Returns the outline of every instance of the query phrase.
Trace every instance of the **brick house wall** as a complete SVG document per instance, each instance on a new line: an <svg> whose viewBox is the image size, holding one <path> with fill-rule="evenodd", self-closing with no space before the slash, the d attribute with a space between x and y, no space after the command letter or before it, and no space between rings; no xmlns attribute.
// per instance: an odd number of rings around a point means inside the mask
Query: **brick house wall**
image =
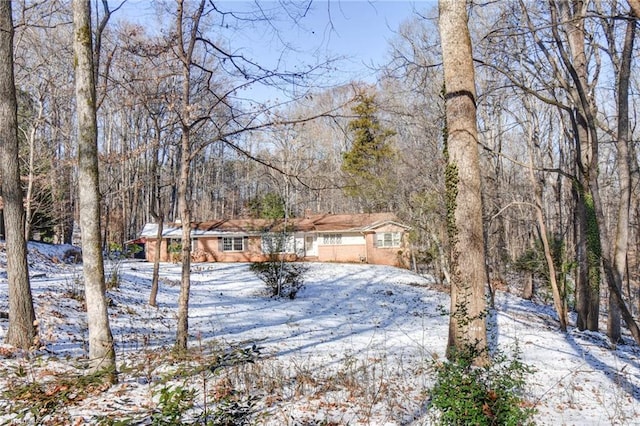
<svg viewBox="0 0 640 426"><path fill-rule="evenodd" d="M336 232L336 233L319 234L317 240L318 241L317 260L323 262L362 262L366 257L366 248L364 235L360 233ZM336 236L339 236L341 242L329 243L328 241L334 242Z"/></svg>
<svg viewBox="0 0 640 426"><path fill-rule="evenodd" d="M221 245L221 237L201 238L197 238L196 250L202 250L206 255L206 259L200 260L201 261L230 262L258 262L266 260L266 256L262 253L261 246L261 238L258 236L246 236L244 239L244 251L223 251Z"/></svg>
<svg viewBox="0 0 640 426"><path fill-rule="evenodd" d="M303 260L310 261L363 263L408 267L410 256L408 245L408 227L394 220L391 214L374 214L334 215L324 214L290 222L289 227L295 229L291 245L287 244L289 253L281 255L287 261ZM276 222L257 219L240 219L193 223L192 228L192 262L258 262L268 260L268 254L262 251L262 237L267 232L279 232L283 225ZM168 252L168 247L171 242L180 242L180 228L174 225L163 230L165 236L160 243L161 262L178 261L180 257ZM154 237L156 233L153 224L147 224L140 237L146 240L145 258L150 262L154 261L157 243ZM238 240L242 238L242 250L223 250L223 238L233 238L230 245L227 239L227 248L239 248Z"/></svg>
<svg viewBox="0 0 640 426"><path fill-rule="evenodd" d="M375 229L375 232L367 234L367 241L368 263L375 264L403 267L408 267L409 263L408 236L404 229L396 225L388 224ZM401 233L400 247L378 247L377 242L377 235L383 233Z"/></svg>
<svg viewBox="0 0 640 426"><path fill-rule="evenodd" d="M358 262L362 262L366 259L365 248L365 244L360 245L324 245L318 247L318 261L325 262L345 262L349 263Z"/></svg>
<svg viewBox="0 0 640 426"><path fill-rule="evenodd" d="M157 245L157 241L154 239L147 239L145 245L145 257L147 261L151 262L155 262L155 256ZM160 246L160 262L170 262L170 257L167 248L168 244L168 240L162 239Z"/></svg>

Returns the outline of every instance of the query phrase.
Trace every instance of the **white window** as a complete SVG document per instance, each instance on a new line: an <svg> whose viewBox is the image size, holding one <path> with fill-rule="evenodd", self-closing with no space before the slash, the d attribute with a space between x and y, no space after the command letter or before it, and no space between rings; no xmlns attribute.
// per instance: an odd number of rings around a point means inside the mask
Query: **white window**
<svg viewBox="0 0 640 426"><path fill-rule="evenodd" d="M276 233L271 234L266 234L262 235L262 249L263 253L295 253L295 240L294 235L288 234Z"/></svg>
<svg viewBox="0 0 640 426"><path fill-rule="evenodd" d="M387 233L380 233L376 234L377 240L377 247L400 247L401 241L401 234L398 232L389 232Z"/></svg>
<svg viewBox="0 0 640 426"><path fill-rule="evenodd" d="M244 251L244 237L223 237L222 245L223 251Z"/></svg>
<svg viewBox="0 0 640 426"><path fill-rule="evenodd" d="M342 234L324 234L323 237L323 244L326 245L338 245L342 244Z"/></svg>

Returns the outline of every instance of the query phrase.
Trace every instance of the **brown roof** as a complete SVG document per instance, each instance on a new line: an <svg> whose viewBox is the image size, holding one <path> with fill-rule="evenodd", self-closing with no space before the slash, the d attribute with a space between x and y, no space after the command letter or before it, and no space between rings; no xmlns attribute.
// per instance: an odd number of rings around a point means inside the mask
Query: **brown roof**
<svg viewBox="0 0 640 426"><path fill-rule="evenodd" d="M325 231L364 231L373 228L377 225L388 222L397 222L397 217L391 213L372 213L368 214L342 214L334 215L330 214L318 215L314 215L309 218L313 223L315 230L320 232Z"/></svg>
<svg viewBox="0 0 640 426"><path fill-rule="evenodd" d="M311 215L305 218L291 218L286 221L286 227L298 231L316 231L320 232L345 231L362 232L373 228L384 223L394 222L399 224L395 215L391 213L372 213L368 214L321 214ZM284 219L227 219L215 221L192 222L192 229L203 232L273 232L282 231L285 225Z"/></svg>
<svg viewBox="0 0 640 426"><path fill-rule="evenodd" d="M313 225L308 219L294 218L286 221L283 219L227 219L215 221L195 222L191 223L192 229L205 232L210 231L226 232L230 233L237 232L275 232L282 231L285 227L294 229L300 231L308 231L313 229Z"/></svg>
<svg viewBox="0 0 640 426"><path fill-rule="evenodd" d="M286 227L289 231L308 232L365 232L370 231L382 225L390 223L409 229L409 227L399 222L393 213L372 213L370 214L321 214L309 215L303 218L280 219L231 219L197 222L191 224L192 233L194 237L203 237L209 235L234 234L258 234L266 232L282 232ZM166 224L163 230L163 238L179 238L181 234L180 223ZM157 225L150 223L146 225L139 236L149 238L155 238L157 231Z"/></svg>

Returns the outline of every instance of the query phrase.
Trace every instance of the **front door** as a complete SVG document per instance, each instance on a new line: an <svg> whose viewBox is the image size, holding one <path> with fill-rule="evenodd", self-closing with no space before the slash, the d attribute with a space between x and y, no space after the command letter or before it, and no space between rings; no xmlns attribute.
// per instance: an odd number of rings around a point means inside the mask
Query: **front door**
<svg viewBox="0 0 640 426"><path fill-rule="evenodd" d="M307 235L305 238L305 256L308 257L313 257L318 255L317 250L317 237L314 235Z"/></svg>

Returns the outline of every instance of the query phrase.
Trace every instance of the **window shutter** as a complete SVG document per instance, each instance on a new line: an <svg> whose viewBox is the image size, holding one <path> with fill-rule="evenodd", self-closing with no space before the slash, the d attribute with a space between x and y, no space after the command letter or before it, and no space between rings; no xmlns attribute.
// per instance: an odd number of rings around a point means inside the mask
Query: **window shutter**
<svg viewBox="0 0 640 426"><path fill-rule="evenodd" d="M375 248L379 247L378 246L378 235L379 234L376 233L372 234L372 238L373 242L372 246Z"/></svg>
<svg viewBox="0 0 640 426"><path fill-rule="evenodd" d="M244 236L243 239L243 245L242 249L243 251L247 251L248 249L248 244L249 238L248 236Z"/></svg>
<svg viewBox="0 0 640 426"><path fill-rule="evenodd" d="M218 237L218 250L219 252L223 252L224 250L223 241L223 237Z"/></svg>

